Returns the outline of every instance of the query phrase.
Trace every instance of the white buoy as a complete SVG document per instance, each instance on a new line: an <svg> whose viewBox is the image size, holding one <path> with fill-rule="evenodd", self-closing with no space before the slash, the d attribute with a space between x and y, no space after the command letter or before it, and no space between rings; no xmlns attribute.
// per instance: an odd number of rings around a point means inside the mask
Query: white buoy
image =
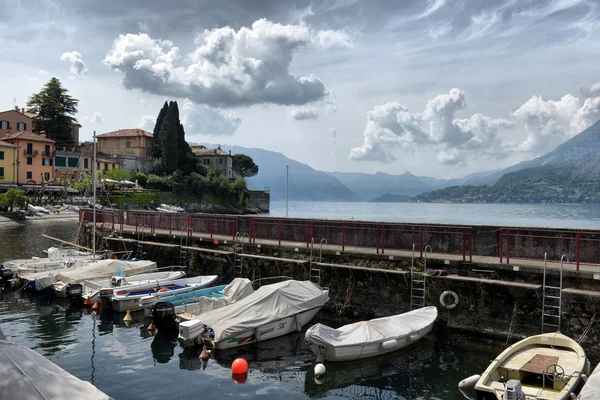
<svg viewBox="0 0 600 400"><path fill-rule="evenodd" d="M476 374L464 379L458 383L458 388L463 389L473 389L480 378L480 375Z"/></svg>
<svg viewBox="0 0 600 400"><path fill-rule="evenodd" d="M326 372L326 368L324 364L321 363L317 363L314 368L314 372L315 376L320 376L325 374Z"/></svg>

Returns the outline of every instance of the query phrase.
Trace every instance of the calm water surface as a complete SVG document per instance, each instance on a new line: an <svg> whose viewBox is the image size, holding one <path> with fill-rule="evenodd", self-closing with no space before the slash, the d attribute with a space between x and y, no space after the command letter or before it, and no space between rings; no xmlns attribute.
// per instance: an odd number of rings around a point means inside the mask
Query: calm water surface
<svg viewBox="0 0 600 400"><path fill-rule="evenodd" d="M600 229L600 205L572 204L453 204L431 203L380 203L358 202L311 202L289 201L288 212L289 217L310 218L347 219L375 221L454 224L508 226L521 226L592 229ZM271 201L271 216L285 216L285 201Z"/></svg>
<svg viewBox="0 0 600 400"><path fill-rule="evenodd" d="M220 352L203 368L196 351L184 350L173 337L148 334L145 328L149 322L134 314L134 322L128 327L122 322L123 314L103 313L97 316L70 306L66 301L0 290L0 326L9 340L22 344L39 352L78 378L89 381L115 399L187 399L191 398L214 399L232 398L273 399L305 399L309 398L342 399L464 399L456 387L460 380L475 373L481 373L505 345L501 342L467 336L452 332L443 332L426 338L410 347L383 357L355 362L327 363L328 371L322 383L315 383L313 373L314 357L303 342L303 333L291 335L236 350ZM76 238L77 222L53 223L0 228L0 259L38 255L53 243L40 237L41 232L67 240ZM233 382L230 370L231 362L240 355L249 361L250 370L245 384ZM323 321L335 325L339 321Z"/></svg>

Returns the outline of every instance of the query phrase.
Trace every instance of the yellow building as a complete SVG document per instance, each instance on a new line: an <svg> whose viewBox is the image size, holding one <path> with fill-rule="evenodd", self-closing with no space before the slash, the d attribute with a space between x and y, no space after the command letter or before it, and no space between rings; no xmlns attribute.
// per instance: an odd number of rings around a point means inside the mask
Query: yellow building
<svg viewBox="0 0 600 400"><path fill-rule="evenodd" d="M141 129L121 129L119 130L97 135L98 141L98 151L108 154L115 155L134 155L138 157L145 158L149 156L151 151L153 137L152 133Z"/></svg>
<svg viewBox="0 0 600 400"><path fill-rule="evenodd" d="M46 137L44 133L39 135L31 132L17 132L2 139L6 142L21 147L22 150L17 152L17 167L18 165L17 183L22 184L39 184L53 180L53 163L55 152L54 141Z"/></svg>
<svg viewBox="0 0 600 400"><path fill-rule="evenodd" d="M4 186L7 184L15 184L17 180L17 167L16 169L18 152L19 147L6 142L0 140L0 185Z"/></svg>

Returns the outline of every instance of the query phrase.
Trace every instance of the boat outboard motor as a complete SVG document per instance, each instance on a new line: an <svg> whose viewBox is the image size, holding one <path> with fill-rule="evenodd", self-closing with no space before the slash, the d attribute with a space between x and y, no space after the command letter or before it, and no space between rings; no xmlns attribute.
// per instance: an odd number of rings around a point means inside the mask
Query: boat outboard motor
<svg viewBox="0 0 600 400"><path fill-rule="evenodd" d="M6 282L13 278L13 271L10 269L5 269L3 265L0 265L0 279L4 280Z"/></svg>
<svg viewBox="0 0 600 400"><path fill-rule="evenodd" d="M167 332L173 332L177 330L175 307L171 302L158 302L153 306L152 316L154 324L158 330L164 333Z"/></svg>
<svg viewBox="0 0 600 400"><path fill-rule="evenodd" d="M523 393L521 383L519 380L511 379L506 382L504 390L504 394L503 399L506 400L525 400L525 396Z"/></svg>
<svg viewBox="0 0 600 400"><path fill-rule="evenodd" d="M72 283L67 285L66 290L66 297L72 302L82 301L82 296L83 288L82 284L76 283Z"/></svg>

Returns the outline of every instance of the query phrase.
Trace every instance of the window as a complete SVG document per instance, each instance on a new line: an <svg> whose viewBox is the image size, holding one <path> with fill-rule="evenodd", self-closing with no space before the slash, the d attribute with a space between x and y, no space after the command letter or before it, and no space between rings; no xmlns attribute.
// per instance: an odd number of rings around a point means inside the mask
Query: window
<svg viewBox="0 0 600 400"><path fill-rule="evenodd" d="M0 121L0 128L3 129L9 129L9 122L7 121Z"/></svg>
<svg viewBox="0 0 600 400"><path fill-rule="evenodd" d="M32 173L31 171L27 171L26 174L26 179L32 179Z"/></svg>
<svg viewBox="0 0 600 400"><path fill-rule="evenodd" d="M4 167L0 167L0 179L4 179Z"/></svg>
<svg viewBox="0 0 600 400"><path fill-rule="evenodd" d="M50 145L45 145L45 149L44 153L46 156L50 156L51 151L50 149Z"/></svg>
<svg viewBox="0 0 600 400"><path fill-rule="evenodd" d="M204 159L203 161L203 165L206 166L210 166L210 159Z"/></svg>
<svg viewBox="0 0 600 400"><path fill-rule="evenodd" d="M120 138L117 138L116 147L118 150L120 147Z"/></svg>
<svg viewBox="0 0 600 400"><path fill-rule="evenodd" d="M26 124L24 123L18 122L17 125L17 130L20 131L25 131L26 129Z"/></svg>
<svg viewBox="0 0 600 400"><path fill-rule="evenodd" d="M31 143L27 143L27 154L33 154L33 144Z"/></svg>
<svg viewBox="0 0 600 400"><path fill-rule="evenodd" d="M78 158L68 157L67 160L67 166L73 168L78 168L79 166L79 160Z"/></svg>
<svg viewBox="0 0 600 400"><path fill-rule="evenodd" d="M55 166L60 167L66 167L66 157L62 156L56 156L55 159Z"/></svg>
<svg viewBox="0 0 600 400"><path fill-rule="evenodd" d="M45 166L52 166L52 159L48 159L44 158L43 160L42 158L42 165Z"/></svg>
<svg viewBox="0 0 600 400"><path fill-rule="evenodd" d="M219 165L223 165L223 158L219 158Z"/></svg>
<svg viewBox="0 0 600 400"><path fill-rule="evenodd" d="M4 151L0 151L0 160L4 160Z"/></svg>
<svg viewBox="0 0 600 400"><path fill-rule="evenodd" d="M27 165L32 165L33 163L33 159L30 157L28 157L27 160Z"/></svg>
<svg viewBox="0 0 600 400"><path fill-rule="evenodd" d="M50 174L49 172L45 172L44 175L44 180L48 181L49 179L50 181Z"/></svg>
<svg viewBox="0 0 600 400"><path fill-rule="evenodd" d="M108 146L108 139L104 138L106 139L103 139L103 147L105 150Z"/></svg>
<svg viewBox="0 0 600 400"><path fill-rule="evenodd" d="M131 143L132 142L128 141L126 143L126 148L131 148Z"/></svg>
<svg viewBox="0 0 600 400"><path fill-rule="evenodd" d="M89 160L90 159L86 158L84 160L84 168L87 169L89 168Z"/></svg>

